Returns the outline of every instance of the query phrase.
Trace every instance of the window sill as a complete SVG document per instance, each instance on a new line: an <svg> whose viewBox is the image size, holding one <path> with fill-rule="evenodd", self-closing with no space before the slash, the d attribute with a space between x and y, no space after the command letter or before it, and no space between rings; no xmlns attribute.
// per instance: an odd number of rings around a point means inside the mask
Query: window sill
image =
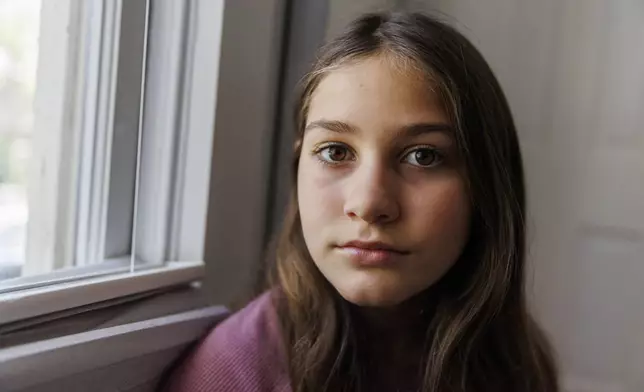
<svg viewBox="0 0 644 392"><path fill-rule="evenodd" d="M85 279L59 283L46 286L8 292L0 295L0 324L4 324L108 300L181 284L201 279L204 274L204 262L171 262L157 268L139 271L98 276Z"/></svg>
<svg viewBox="0 0 644 392"><path fill-rule="evenodd" d="M215 306L129 324L122 325L41 341L0 350L0 383L3 391L86 391L99 386L101 391L153 391L164 370L184 351L187 346L199 338L215 324L227 316L228 312L224 307Z"/></svg>

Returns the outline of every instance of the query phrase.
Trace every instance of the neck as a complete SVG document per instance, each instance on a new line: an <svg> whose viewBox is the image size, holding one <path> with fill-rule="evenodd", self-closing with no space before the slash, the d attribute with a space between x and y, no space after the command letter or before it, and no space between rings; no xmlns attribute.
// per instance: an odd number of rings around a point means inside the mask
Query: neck
<svg viewBox="0 0 644 392"><path fill-rule="evenodd" d="M426 346L427 332L434 310L435 301L429 292L424 292L398 305L391 307L367 307L351 306L350 310L354 321L354 329L359 352L367 371L370 390L416 390L420 383L423 370L423 359Z"/></svg>
<svg viewBox="0 0 644 392"><path fill-rule="evenodd" d="M388 352L394 354L399 351L409 352L410 348L422 349L425 342L427 330L433 314L435 301L429 289L397 305L388 307L369 307L351 306L350 310L355 321L356 332L369 347L378 351Z"/></svg>

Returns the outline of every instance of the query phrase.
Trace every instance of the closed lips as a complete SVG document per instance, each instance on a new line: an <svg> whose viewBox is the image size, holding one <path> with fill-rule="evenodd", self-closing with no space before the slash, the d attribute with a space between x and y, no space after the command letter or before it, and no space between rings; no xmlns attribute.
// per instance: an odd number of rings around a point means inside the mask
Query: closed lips
<svg viewBox="0 0 644 392"><path fill-rule="evenodd" d="M351 248L358 250L369 251L373 251L390 252L400 254L407 254L408 252L398 249L392 246L382 242L371 242L355 241L351 241L340 246L340 248L348 249Z"/></svg>

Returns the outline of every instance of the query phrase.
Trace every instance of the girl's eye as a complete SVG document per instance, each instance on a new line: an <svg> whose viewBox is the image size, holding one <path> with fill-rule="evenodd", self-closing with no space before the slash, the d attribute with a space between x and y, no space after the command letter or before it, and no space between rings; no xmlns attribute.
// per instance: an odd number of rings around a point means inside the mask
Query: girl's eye
<svg viewBox="0 0 644 392"><path fill-rule="evenodd" d="M425 147L421 147L413 150L407 153L403 159L403 161L418 167L427 168L435 166L443 162L443 158L439 151L433 148Z"/></svg>
<svg viewBox="0 0 644 392"><path fill-rule="evenodd" d="M351 154L347 147L337 144L331 144L333 145L328 145L321 148L316 152L319 157L324 161L330 163L335 163L343 161L350 159Z"/></svg>

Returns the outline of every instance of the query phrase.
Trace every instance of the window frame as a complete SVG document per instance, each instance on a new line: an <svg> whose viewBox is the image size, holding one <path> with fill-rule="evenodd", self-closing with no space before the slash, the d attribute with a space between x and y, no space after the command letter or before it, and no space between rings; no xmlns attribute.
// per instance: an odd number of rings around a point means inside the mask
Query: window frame
<svg viewBox="0 0 644 392"><path fill-rule="evenodd" d="M96 387L98 379L102 390L156 390L162 374L173 361L179 356L194 342L195 338L201 336L213 325L227 316L227 310L219 305L146 320L94 330L34 343L30 343L0 350L0 379L4 388L11 390L90 390Z"/></svg>
<svg viewBox="0 0 644 392"><path fill-rule="evenodd" d="M146 19L145 10L146 1L65 0L55 5L42 2L39 62L34 110L36 120L32 139L34 147L29 187L30 217L27 230L27 247L22 276L33 276L71 267L80 267L103 262L107 258L122 257L130 253L128 248L131 235L133 200L127 195L133 192L136 167L136 149L123 158L129 145L136 145L144 56L141 46L147 23L138 23Z"/></svg>
<svg viewBox="0 0 644 392"><path fill-rule="evenodd" d="M73 252L73 230L75 193L71 191L77 165L73 165L74 149L69 147L77 144L73 125L76 120L69 108L80 103L77 94L78 69L83 66L79 61L80 40L68 38L83 36L81 23L82 13L77 0L63 0L55 5L43 1L41 11L39 53L37 76L38 82L34 100L34 131L32 135L33 155L29 178L28 203L30 207L25 260L22 269L22 276L28 276L64 267L62 260L71 260Z"/></svg>
<svg viewBox="0 0 644 392"><path fill-rule="evenodd" d="M13 290L0 295L0 311L2 315L1 324L8 324L34 317L66 310L113 299L183 284L198 280L203 276L204 266L201 261L191 262L170 262L162 268L153 268L129 273L129 265L120 268L120 273L115 269L99 276L85 277L75 280L34 287L22 290Z"/></svg>
<svg viewBox="0 0 644 392"><path fill-rule="evenodd" d="M229 303L251 285L264 249L264 224L267 210L268 168L272 152L265 147L272 144L282 42L284 0L255 0L242 4L220 0L190 0L184 3L167 0L155 0L150 17L154 21L156 11L162 10L169 25L165 39L172 58L182 46L190 49L184 54L192 59L181 66L159 67L160 76L149 75L145 91L166 91L172 99L146 102L143 117L157 113L172 120L162 124L176 123L182 131L169 138L170 125L155 133L163 145L179 140L175 166L157 172L159 184L141 183L137 216L140 221L134 230L140 233L154 226L154 220L145 218L164 213L167 218L167 235L139 236L134 245L134 255L139 265L155 265L147 262L159 255L165 256L164 261L174 260L157 269L132 271L128 274L107 275L119 268L119 258L103 263L88 265L82 278L73 270L59 272L63 280L53 282L23 281L22 290L9 292L6 284L0 283L0 315L37 297L61 310L131 294L124 286L141 293L151 287L131 283L143 279L159 280L160 287L175 284L179 281L204 279L204 290L213 303ZM11 318L15 321L52 312L54 308L44 305L24 309ZM156 149L145 149L145 141L142 145L141 173L152 170ZM161 203L155 191L161 183L172 195ZM244 165L236 166L228 163L239 159L239 151L250 154ZM109 290L93 289L107 281L112 282ZM155 80L172 80L163 86L155 86ZM176 276L178 280L162 280L159 276ZM152 43L150 59L156 59ZM253 25L252 34L243 26ZM90 296L83 294L92 290L96 295ZM247 116L247 110L254 111L254 116ZM58 302L49 302L46 298L56 298ZM186 7L181 14L176 7ZM231 205L246 207L230 209ZM250 53L254 61L247 61Z"/></svg>

